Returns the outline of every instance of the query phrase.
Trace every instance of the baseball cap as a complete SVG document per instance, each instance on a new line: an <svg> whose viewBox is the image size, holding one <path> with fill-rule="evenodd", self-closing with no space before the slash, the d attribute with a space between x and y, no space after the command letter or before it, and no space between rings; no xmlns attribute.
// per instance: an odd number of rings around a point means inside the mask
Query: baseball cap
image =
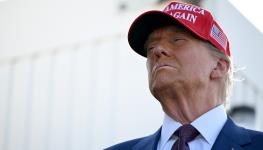
<svg viewBox="0 0 263 150"><path fill-rule="evenodd" d="M144 44L147 39L148 35L156 29L163 26L173 24L179 24L183 26L187 29L192 33L197 36L203 40L208 41L216 47L223 53L228 56L231 56L230 51L228 38L217 22L215 20L212 15L209 11L197 6L191 4L180 2L175 1L168 4L162 11L158 10L153 10L145 12L136 18L132 24L129 30L128 35L128 41L131 48L136 52L142 56L146 57L146 54L144 50Z"/></svg>

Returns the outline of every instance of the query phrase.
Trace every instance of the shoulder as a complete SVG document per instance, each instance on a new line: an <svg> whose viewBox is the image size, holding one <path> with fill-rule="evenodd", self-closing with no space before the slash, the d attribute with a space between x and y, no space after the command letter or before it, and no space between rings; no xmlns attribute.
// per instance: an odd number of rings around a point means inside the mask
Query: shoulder
<svg viewBox="0 0 263 150"><path fill-rule="evenodd" d="M234 128L229 128L231 129L226 131L230 132L228 131L232 132L230 133L236 132L238 133L238 137L234 137L237 138L241 138L242 136L242 139L245 139L245 136L247 136L250 142L251 140L251 143L257 143L263 145L263 132L261 131L252 130L247 128L236 125L235 126Z"/></svg>
<svg viewBox="0 0 263 150"><path fill-rule="evenodd" d="M105 149L106 150L143 150L147 149L148 150L152 149L156 149L160 136L161 132L161 128L154 133L154 134L144 137L135 139L120 143L116 145L114 145Z"/></svg>
<svg viewBox="0 0 263 150"><path fill-rule="evenodd" d="M251 142L251 146L252 146L256 149L258 149L260 146L262 149L263 145L263 132L253 130L247 129L244 128L244 129L248 134L250 136Z"/></svg>
<svg viewBox="0 0 263 150"><path fill-rule="evenodd" d="M263 132L253 130L238 126L229 118L222 130L222 132L221 136L218 137L219 142L218 146L219 145L227 143L232 143L228 145L235 143L239 145L245 150L257 150L262 149L263 145ZM221 143L220 141L221 139Z"/></svg>
<svg viewBox="0 0 263 150"><path fill-rule="evenodd" d="M246 130L250 135L252 139L263 138L263 132L249 129L245 129L245 127L244 130Z"/></svg>

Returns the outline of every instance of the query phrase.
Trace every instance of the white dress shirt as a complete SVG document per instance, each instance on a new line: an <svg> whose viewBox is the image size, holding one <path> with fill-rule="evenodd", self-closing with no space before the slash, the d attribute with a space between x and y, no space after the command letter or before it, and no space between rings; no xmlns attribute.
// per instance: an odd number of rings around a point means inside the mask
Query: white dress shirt
<svg viewBox="0 0 263 150"><path fill-rule="evenodd" d="M192 122L191 125L193 126L199 131L200 135L199 135L192 141L188 143L190 148L190 150L211 150L212 147L217 137L224 125L227 120L227 116L223 105L220 105L202 115ZM173 135L173 134L182 124L172 119L172 118L165 114L165 115L161 131L161 136L158 143L157 150L171 150L172 146L177 139L178 137Z"/></svg>

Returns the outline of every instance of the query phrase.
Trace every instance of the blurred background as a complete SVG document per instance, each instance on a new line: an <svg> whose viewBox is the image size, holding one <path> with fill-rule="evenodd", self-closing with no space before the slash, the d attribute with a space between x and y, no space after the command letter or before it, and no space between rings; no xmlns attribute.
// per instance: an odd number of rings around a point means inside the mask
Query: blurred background
<svg viewBox="0 0 263 150"><path fill-rule="evenodd" d="M152 9L162 10L168 0L110 0L104 1L78 0L0 0L0 150L98 150L122 141L152 134L162 125L163 113L159 104L151 95L148 89L148 82L145 62L146 60L132 51L127 42L127 32L131 23L138 15L147 10ZM232 54L236 68L245 68L235 74L238 80L234 85L233 91L227 110L237 123L249 128L263 131L263 77L262 65L263 19L259 12L262 1L250 0L203 0L199 1L187 0L187 2L194 3L210 10L230 39Z"/></svg>

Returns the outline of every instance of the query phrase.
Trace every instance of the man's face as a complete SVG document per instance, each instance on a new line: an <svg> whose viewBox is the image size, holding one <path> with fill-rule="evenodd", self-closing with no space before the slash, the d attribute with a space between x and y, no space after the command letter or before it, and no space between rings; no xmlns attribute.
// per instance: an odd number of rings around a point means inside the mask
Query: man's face
<svg viewBox="0 0 263 150"><path fill-rule="evenodd" d="M201 40L196 38L185 29L179 26L175 26L174 25L160 28L153 31L148 37L148 39L145 44L145 49L147 52L147 65L149 81L149 85L150 89L154 96L156 96L155 93L164 90L166 90L172 87L188 89L186 88L196 88L201 87L207 84L210 79L210 75L211 71L215 65L214 57L212 57L207 47L203 44Z"/></svg>

